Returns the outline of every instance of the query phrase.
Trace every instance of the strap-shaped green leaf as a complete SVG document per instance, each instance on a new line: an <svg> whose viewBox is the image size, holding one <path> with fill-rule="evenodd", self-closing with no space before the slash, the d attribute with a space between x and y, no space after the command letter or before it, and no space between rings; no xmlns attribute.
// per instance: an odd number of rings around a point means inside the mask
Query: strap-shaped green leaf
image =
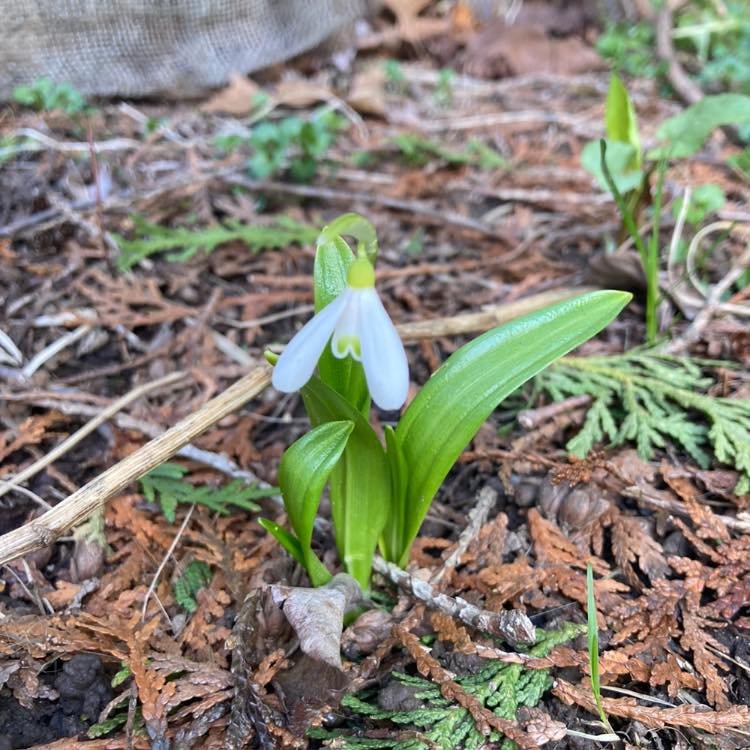
<svg viewBox="0 0 750 750"><path fill-rule="evenodd" d="M407 562L409 550L435 494L448 472L482 424L505 397L556 359L590 338L611 322L632 297L629 293L615 291L598 291L573 298L518 319L484 334L458 350L437 370L408 407L395 432L408 468L408 483L405 513L406 522L399 551L389 550L392 560L402 565ZM395 508L391 518L397 519L399 510ZM390 537L387 528L383 538Z"/></svg>
<svg viewBox="0 0 750 750"><path fill-rule="evenodd" d="M380 544L384 558L391 560L400 554L406 521L406 495L408 488L408 469L405 457L395 431L391 426L385 426L386 450L391 473L392 501L392 510L385 528Z"/></svg>
<svg viewBox="0 0 750 750"><path fill-rule="evenodd" d="M391 507L391 479L389 466L383 446L367 420L335 391L314 376L301 391L307 412L314 426L345 419L355 424L342 455L330 475L330 498L338 551L347 571L357 580L364 591L368 590L373 555Z"/></svg>
<svg viewBox="0 0 750 750"><path fill-rule="evenodd" d="M313 554L311 548L314 521L323 489L334 467L341 456L355 424L350 421L335 421L320 425L293 443L282 456L279 469L279 484L290 523L300 544L306 567L313 578L310 559ZM320 585L314 579L313 585Z"/></svg>

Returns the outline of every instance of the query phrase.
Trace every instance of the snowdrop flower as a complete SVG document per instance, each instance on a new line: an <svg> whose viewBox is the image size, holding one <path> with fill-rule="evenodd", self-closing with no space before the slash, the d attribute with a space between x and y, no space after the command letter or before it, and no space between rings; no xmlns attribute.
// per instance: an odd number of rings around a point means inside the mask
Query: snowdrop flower
<svg viewBox="0 0 750 750"><path fill-rule="evenodd" d="M341 294L318 313L294 336L284 350L274 368L272 379L273 386L284 393L300 389L311 377L329 339L334 356L340 359L349 356L362 362L369 391L375 403L386 411L400 408L406 400L409 382L408 365L405 352L398 334L374 288L374 269L367 258L357 258L348 269L347 287Z"/></svg>

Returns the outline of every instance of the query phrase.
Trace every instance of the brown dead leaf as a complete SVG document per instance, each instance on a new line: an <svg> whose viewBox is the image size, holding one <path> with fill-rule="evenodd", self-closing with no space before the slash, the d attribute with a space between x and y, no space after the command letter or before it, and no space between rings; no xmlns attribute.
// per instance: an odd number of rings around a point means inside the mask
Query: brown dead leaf
<svg viewBox="0 0 750 750"><path fill-rule="evenodd" d="M462 69L471 75L490 78L539 74L576 75L604 69L606 65L594 49L577 37L556 37L548 35L543 27L535 25L506 24L504 20L499 19L488 24L468 41L466 50L462 58Z"/></svg>
<svg viewBox="0 0 750 750"><path fill-rule="evenodd" d="M696 488L681 471L675 471L664 462L661 468L661 474L668 485L684 502L691 519L695 525L698 536L704 539L719 540L725 542L730 541L730 535L725 523L704 503L700 502Z"/></svg>
<svg viewBox="0 0 750 750"><path fill-rule="evenodd" d="M376 64L357 72L352 81L347 99L348 104L357 111L361 113L383 117L387 113L386 90L385 92L386 78L382 65Z"/></svg>
<svg viewBox="0 0 750 750"><path fill-rule="evenodd" d="M538 707L525 707L519 710L519 721L534 742L540 747L550 742L559 742L566 736L567 728L565 724L559 721L553 720L547 712Z"/></svg>
<svg viewBox="0 0 750 750"><path fill-rule="evenodd" d="M603 575L609 573L609 566L597 557L582 555L580 550L565 536L556 524L543 518L536 508L532 508L528 513L529 531L533 541L536 555L539 560L585 570L588 563L592 565L595 572Z"/></svg>
<svg viewBox="0 0 750 750"><path fill-rule="evenodd" d="M201 111L209 113L220 113L241 116L249 114L253 108L253 99L262 90L255 82L243 75L236 73L230 76L228 85L216 93L200 107Z"/></svg>
<svg viewBox="0 0 750 750"><path fill-rule="evenodd" d="M82 588L81 584L71 582L63 580L59 580L55 582L55 590L51 591L45 592L45 598L52 606L56 610L64 609L73 601Z"/></svg>
<svg viewBox="0 0 750 750"><path fill-rule="evenodd" d="M466 653L472 653L476 650L467 629L457 623L455 619L444 613L438 612L433 612L430 618L430 621L439 640L444 642L453 644L456 650Z"/></svg>
<svg viewBox="0 0 750 750"><path fill-rule="evenodd" d="M612 526L612 551L618 566L622 569L629 584L634 588L639 589L643 587L634 566L636 562L651 581L666 577L670 569L664 556L661 545L652 537L649 528L650 522L644 518L625 515L615 510Z"/></svg>
<svg viewBox="0 0 750 750"><path fill-rule="evenodd" d="M307 108L319 102L328 102L337 98L333 91L326 85L308 78L296 78L281 80L273 92L273 98L278 104L294 108Z"/></svg>
<svg viewBox="0 0 750 750"><path fill-rule="evenodd" d="M57 437L58 433L52 433L50 429L67 420L66 416L59 412L53 410L44 414L30 417L26 419L18 426L15 438L9 441L7 435L0 435L0 461L23 447L30 445L36 445L48 438Z"/></svg>
<svg viewBox="0 0 750 750"><path fill-rule="evenodd" d="M665 660L652 666L649 683L652 687L665 686L669 696L673 698L677 697L679 691L683 689L696 690L700 690L703 686L703 681L695 675L682 670L674 654L668 653Z"/></svg>
<svg viewBox="0 0 750 750"><path fill-rule="evenodd" d="M451 27L451 19L442 18L420 17L421 12L431 4L432 0L384 0L384 4L391 10L396 17L397 25L396 30L399 37L404 40L413 44L435 35L449 31Z"/></svg>

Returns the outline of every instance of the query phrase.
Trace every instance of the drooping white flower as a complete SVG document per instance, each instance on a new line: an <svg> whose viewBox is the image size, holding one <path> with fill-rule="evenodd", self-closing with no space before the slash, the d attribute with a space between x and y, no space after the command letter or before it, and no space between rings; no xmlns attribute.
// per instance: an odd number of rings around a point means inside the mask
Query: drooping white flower
<svg viewBox="0 0 750 750"><path fill-rule="evenodd" d="M310 378L330 338L333 355L340 359L349 356L362 362L369 391L375 403L383 409L392 410L400 408L406 400L409 385L408 364L401 340L374 287L374 270L367 258L359 258L350 266L347 277L347 287L341 294L318 313L294 336L284 350L274 368L272 382L279 391L290 392L300 389Z"/></svg>

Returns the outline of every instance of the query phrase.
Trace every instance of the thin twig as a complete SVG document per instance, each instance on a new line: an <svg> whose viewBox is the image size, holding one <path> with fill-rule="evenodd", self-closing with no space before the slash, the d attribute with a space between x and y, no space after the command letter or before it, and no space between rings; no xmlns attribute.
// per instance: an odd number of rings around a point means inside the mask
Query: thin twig
<svg viewBox="0 0 750 750"><path fill-rule="evenodd" d="M430 584L437 587L445 576L454 570L460 562L461 558L476 537L487 520L490 511L497 501L498 495L497 491L487 485L479 491L476 503L468 515L468 521L453 549L440 567L430 578Z"/></svg>
<svg viewBox="0 0 750 750"><path fill-rule="evenodd" d="M173 554L192 516L195 506L193 503L190 507L182 523L171 544L160 563L154 575L144 598L141 615L141 621L145 623L148 603L155 590L162 572L168 561Z"/></svg>
<svg viewBox="0 0 750 750"><path fill-rule="evenodd" d="M29 498L45 510L49 510L53 507L36 493L24 487L17 486L15 482L17 480L9 481L5 481L4 479L0 479L0 496L11 490L19 492Z"/></svg>
<svg viewBox="0 0 750 750"><path fill-rule="evenodd" d="M621 494L626 497L632 498L650 508L663 511L687 518L690 518L690 514L687 508L683 504L678 501L671 501L651 494L640 487L633 485L622 489ZM717 518L729 528L742 533L750 533L750 521L745 521L734 517L717 514Z"/></svg>
<svg viewBox="0 0 750 750"><path fill-rule="evenodd" d="M357 203L380 206L421 216L435 223L451 225L477 232L496 239L507 241L508 237L504 235L496 229L481 222L453 211L441 210L421 201L409 201L396 198L376 192L367 193L331 188L319 185L306 185L267 181L253 180L240 175L231 175L225 178L225 182L259 192L275 192L350 204Z"/></svg>
<svg viewBox="0 0 750 750"><path fill-rule="evenodd" d="M496 612L481 609L463 599L436 592L431 584L416 577L376 555L373 561L373 570L386 578L430 607L446 613L483 632L501 637L510 643L533 643L536 636L535 627L526 615L516 610Z"/></svg>
<svg viewBox="0 0 750 750"><path fill-rule="evenodd" d="M82 325L73 331L66 334L54 341L35 355L19 373L25 379L29 378L46 362L67 347L75 343L89 332L92 328L88 325Z"/></svg>
<svg viewBox="0 0 750 750"><path fill-rule="evenodd" d="M174 372L155 381L141 385L115 401L95 417L44 456L21 471L12 478L4 478L0 484L0 497L13 489L24 491L18 485L30 478L62 456L111 417L135 400L146 394L164 386L173 384L185 378L186 374L182 372ZM51 507L44 503L47 508Z"/></svg>
<svg viewBox="0 0 750 750"><path fill-rule="evenodd" d="M129 484L168 459L198 435L259 394L270 382L271 366L263 364L256 368L199 409L162 434L107 470L46 513L33 521L0 537L0 564L4 563L51 544L66 531L82 522L114 495L126 488Z"/></svg>

